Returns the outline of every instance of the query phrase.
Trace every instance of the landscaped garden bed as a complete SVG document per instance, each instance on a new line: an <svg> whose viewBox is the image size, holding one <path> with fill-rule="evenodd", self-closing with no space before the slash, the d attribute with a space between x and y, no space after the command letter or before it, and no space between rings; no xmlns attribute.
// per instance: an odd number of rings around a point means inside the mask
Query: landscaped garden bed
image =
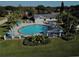
<svg viewBox="0 0 79 59"><path fill-rule="evenodd" d="M23 45L27 45L31 46L42 45L48 44L50 41L50 39L46 36L33 36L31 37L26 37L23 41Z"/></svg>

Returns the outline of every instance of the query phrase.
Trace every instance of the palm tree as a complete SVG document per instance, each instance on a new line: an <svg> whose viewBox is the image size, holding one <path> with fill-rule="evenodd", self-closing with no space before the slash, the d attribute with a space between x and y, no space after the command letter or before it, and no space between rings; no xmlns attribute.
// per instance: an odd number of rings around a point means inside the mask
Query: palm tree
<svg viewBox="0 0 79 59"><path fill-rule="evenodd" d="M65 33L64 35L65 35L65 38L67 36L67 37L70 37L70 34L72 36L72 34L75 34L76 33L76 30L75 29L77 25L79 23L77 22L77 18L74 16L71 15L70 12L66 12L65 11L59 15L59 17L62 17L57 19L61 19L64 24L61 26L63 29ZM68 35L69 35L69 36Z"/></svg>

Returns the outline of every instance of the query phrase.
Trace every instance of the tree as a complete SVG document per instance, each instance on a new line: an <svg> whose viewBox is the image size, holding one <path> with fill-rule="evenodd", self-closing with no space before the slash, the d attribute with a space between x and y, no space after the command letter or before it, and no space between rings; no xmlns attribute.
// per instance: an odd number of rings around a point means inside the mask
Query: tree
<svg viewBox="0 0 79 59"><path fill-rule="evenodd" d="M5 6L5 10L9 10L13 11L17 10L17 8L13 6Z"/></svg>
<svg viewBox="0 0 79 59"><path fill-rule="evenodd" d="M79 18L79 5L77 5L69 7L71 8L70 11L72 15L78 18Z"/></svg>
<svg viewBox="0 0 79 59"><path fill-rule="evenodd" d="M61 17L57 19L61 19L64 24L60 26L63 28L64 32L64 38L67 39L71 39L69 38L74 36L71 34L75 34L76 32L76 27L78 23L78 21L76 17L71 15L71 13L69 12L65 12L65 11L61 13L60 13L59 17Z"/></svg>
<svg viewBox="0 0 79 59"><path fill-rule="evenodd" d="M0 10L4 10L6 9L2 6L0 6Z"/></svg>
<svg viewBox="0 0 79 59"><path fill-rule="evenodd" d="M38 5L36 8L38 11L38 13L44 13L44 11L46 7L42 5ZM39 11L43 10L42 11L42 12Z"/></svg>
<svg viewBox="0 0 79 59"><path fill-rule="evenodd" d="M61 3L60 12L61 14L64 10L64 2L63 1Z"/></svg>

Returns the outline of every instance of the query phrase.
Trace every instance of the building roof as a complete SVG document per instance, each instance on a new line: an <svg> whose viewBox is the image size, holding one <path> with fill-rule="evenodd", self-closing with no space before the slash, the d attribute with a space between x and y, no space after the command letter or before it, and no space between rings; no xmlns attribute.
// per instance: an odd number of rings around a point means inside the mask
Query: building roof
<svg viewBox="0 0 79 59"><path fill-rule="evenodd" d="M52 13L50 14L35 14L34 17L36 18L40 18L38 17L43 18L54 18L60 13Z"/></svg>

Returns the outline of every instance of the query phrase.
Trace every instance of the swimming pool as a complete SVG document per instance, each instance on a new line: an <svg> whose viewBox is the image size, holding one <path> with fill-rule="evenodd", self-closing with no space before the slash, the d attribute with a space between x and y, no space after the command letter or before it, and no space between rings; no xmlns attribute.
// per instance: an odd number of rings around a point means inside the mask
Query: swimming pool
<svg viewBox="0 0 79 59"><path fill-rule="evenodd" d="M33 24L35 25L28 25L23 27L18 30L18 32L24 35L33 35L37 33L44 32L46 32L48 29L49 28L45 25L37 24Z"/></svg>

